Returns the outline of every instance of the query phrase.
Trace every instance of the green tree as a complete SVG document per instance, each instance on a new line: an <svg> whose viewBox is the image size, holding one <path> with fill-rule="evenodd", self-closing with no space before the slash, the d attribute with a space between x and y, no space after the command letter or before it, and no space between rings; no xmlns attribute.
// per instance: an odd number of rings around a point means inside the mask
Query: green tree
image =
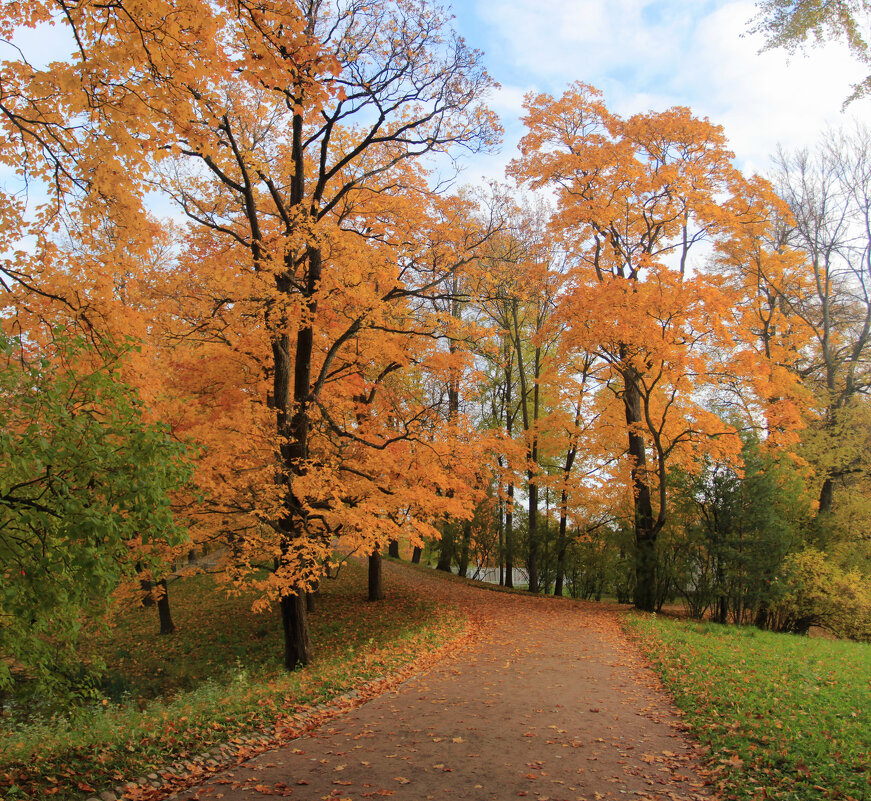
<svg viewBox="0 0 871 801"><path fill-rule="evenodd" d="M684 595L691 614L701 618L709 611L718 622L754 622L763 626L771 622L769 611L777 593L776 579L787 556L801 547L803 536L809 526L812 505L801 475L786 459L777 461L754 436L744 435L741 472L728 464L710 462L700 474L675 476L679 499L677 516L681 523L669 532L670 552L680 557L669 566L673 582Z"/></svg>
<svg viewBox="0 0 871 801"><path fill-rule="evenodd" d="M0 691L13 685L18 667L46 690L60 688L76 663L75 647L85 621L105 611L111 595L125 579L136 580L137 564L159 568L153 545L159 541L179 543L186 533L172 514L171 493L184 485L190 475L185 446L173 441L163 426L145 421L145 411L135 392L119 379L119 359L102 357L80 340L56 338L53 356L31 358L23 341L0 334L0 606Z"/></svg>

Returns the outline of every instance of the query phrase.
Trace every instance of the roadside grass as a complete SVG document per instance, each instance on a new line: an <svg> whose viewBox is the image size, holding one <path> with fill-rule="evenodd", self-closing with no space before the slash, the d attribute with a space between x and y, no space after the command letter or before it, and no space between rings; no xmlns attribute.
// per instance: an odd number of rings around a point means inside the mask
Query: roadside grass
<svg viewBox="0 0 871 801"><path fill-rule="evenodd" d="M366 601L366 571L354 562L344 566L337 581L325 581L311 622L316 661L306 668L289 674L281 669L282 639L277 612L251 613L251 595L228 598L209 575L179 580L169 587L176 634L160 637L155 609L131 609L118 614L105 634L93 638L90 644L113 667L107 678L104 698L93 705L29 723L0 727L0 797L7 801L48 798L70 801L152 772L173 761L188 758L251 730L269 729L294 715L398 670L464 632L467 620L459 610L434 603L385 579L388 599L374 604Z"/></svg>
<svg viewBox="0 0 871 801"><path fill-rule="evenodd" d="M766 632L751 628L633 615L626 618L627 629L634 635L682 710L696 737L708 748L709 768L726 800L818 801L825 799L867 801L871 796L871 645Z"/></svg>

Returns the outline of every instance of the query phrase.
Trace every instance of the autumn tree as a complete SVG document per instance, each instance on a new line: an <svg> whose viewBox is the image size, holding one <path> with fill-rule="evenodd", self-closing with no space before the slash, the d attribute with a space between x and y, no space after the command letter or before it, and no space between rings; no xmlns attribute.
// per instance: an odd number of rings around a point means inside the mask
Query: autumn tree
<svg viewBox="0 0 871 801"><path fill-rule="evenodd" d="M2 104L6 129L15 146L6 150L6 163L33 165L60 204L73 195L92 209L111 207L114 215L139 215L147 189L166 191L190 221L190 255L198 252L207 282L225 286L210 314L194 327L199 338L220 341L226 315L245 315L248 329L264 349L243 368L274 412L271 448L279 451L276 504L253 510L261 525L246 528L239 541L276 560L272 577L261 589L280 601L287 667L307 662L311 655L303 596L327 554L331 535L355 526L328 516L323 500L328 482L340 478L312 447L316 427L376 453L409 436L403 431L371 440L357 433L358 419L330 414L327 399L336 383L337 358L356 347L364 330L395 327L399 306L444 281L405 253L392 222L426 192L426 183L411 161L428 153L490 146L496 126L480 102L490 83L475 54L451 31L444 13L432 6L400 2L343 2L335 6L286 0L214 3L191 0L180 3L62 3L6 4L3 32L14 38L14 27L54 20L72 32L75 56L41 71L22 60L6 66ZM414 328L406 315L401 330ZM244 567L254 556L240 554Z"/></svg>
<svg viewBox="0 0 871 801"><path fill-rule="evenodd" d="M606 108L597 90L576 83L559 100L546 95L527 96L525 123L530 130L521 142L521 158L511 164L512 174L533 188L548 187L556 193L557 209L552 226L574 259L560 313L567 326L566 341L579 352L591 352L610 366L607 389L622 408L633 499L636 548L636 607L654 608L656 538L668 518L668 468L691 463L696 452L711 452L724 459L734 457L741 447L735 431L702 403L706 387L715 387L724 375L742 375L753 386L752 370L746 369L755 352L742 347L740 327L730 324L734 300L719 282L693 270L691 257L703 242L715 241L747 217L756 219L754 189L734 170L721 129L681 108L622 119Z"/></svg>

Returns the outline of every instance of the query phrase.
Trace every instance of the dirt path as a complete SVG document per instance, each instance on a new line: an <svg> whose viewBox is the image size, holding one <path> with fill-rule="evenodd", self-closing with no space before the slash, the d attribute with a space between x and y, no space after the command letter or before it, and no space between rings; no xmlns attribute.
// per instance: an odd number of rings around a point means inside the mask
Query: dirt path
<svg viewBox="0 0 871 801"><path fill-rule="evenodd" d="M618 629L616 608L496 593L436 579L392 565L385 565L388 582L415 583L418 590L468 606L479 632L473 643L426 672L277 750L267 752L175 797L179 799L238 801L276 796L303 800L392 798L396 801L423 801L427 799L504 799L524 797L541 801L634 799L691 800L710 797L696 771L694 747L682 735L679 716L658 690L656 681Z"/></svg>

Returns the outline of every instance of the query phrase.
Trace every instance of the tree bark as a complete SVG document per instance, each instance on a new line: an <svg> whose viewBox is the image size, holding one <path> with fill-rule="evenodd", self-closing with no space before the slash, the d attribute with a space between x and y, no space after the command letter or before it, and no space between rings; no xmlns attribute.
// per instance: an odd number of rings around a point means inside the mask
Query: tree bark
<svg viewBox="0 0 871 801"><path fill-rule="evenodd" d="M513 554L512 550L513 542L513 512L514 486L512 482L508 487L507 493L508 499L506 506L505 525L505 582L504 586L508 588L513 588Z"/></svg>
<svg viewBox="0 0 871 801"><path fill-rule="evenodd" d="M625 384L623 400L628 431L629 456L632 460L631 474L634 493L635 561L635 581L634 606L642 611L655 611L656 599L656 556L655 552L656 532L650 492L646 474L646 450L643 436L638 432L638 428L643 422L641 394L632 376L624 376Z"/></svg>
<svg viewBox="0 0 871 801"><path fill-rule="evenodd" d="M388 547L388 554L391 558L400 559L399 540L390 540Z"/></svg>
<svg viewBox="0 0 871 801"><path fill-rule="evenodd" d="M295 595L284 595L280 601L281 614L284 636L284 661L287 669L292 670L309 662L311 657L311 647L310 634L304 595L299 593Z"/></svg>
<svg viewBox="0 0 871 801"><path fill-rule="evenodd" d="M455 545L453 529L450 524L446 523L442 526L442 536L440 541L439 556L436 569L446 572L451 572L451 567L454 555Z"/></svg>
<svg viewBox="0 0 871 801"><path fill-rule="evenodd" d="M374 601L384 600L382 562L382 558L380 552L376 550L368 558L368 601Z"/></svg>
<svg viewBox="0 0 871 801"><path fill-rule="evenodd" d="M824 481L821 488L818 507L817 516L823 515L831 512L833 504L834 488L834 483L832 478L827 476Z"/></svg>
<svg viewBox="0 0 871 801"><path fill-rule="evenodd" d="M163 579L157 582L158 592L157 606L160 624L160 635L169 635L174 633L176 628L171 616L170 604L166 579Z"/></svg>
<svg viewBox="0 0 871 801"><path fill-rule="evenodd" d="M463 533L461 541L460 550L458 561L458 575L465 578L468 572L469 555L472 524L470 520L463 523Z"/></svg>
<svg viewBox="0 0 871 801"><path fill-rule="evenodd" d="M566 530L567 526L566 502L566 494L564 490L561 505L561 510L558 533L557 552L557 560L556 575L554 587L554 596L563 596L563 588L566 558L567 544Z"/></svg>
<svg viewBox="0 0 871 801"><path fill-rule="evenodd" d="M422 552L422 548L416 545L413 550L411 561L414 564L419 564L421 558Z"/></svg>

